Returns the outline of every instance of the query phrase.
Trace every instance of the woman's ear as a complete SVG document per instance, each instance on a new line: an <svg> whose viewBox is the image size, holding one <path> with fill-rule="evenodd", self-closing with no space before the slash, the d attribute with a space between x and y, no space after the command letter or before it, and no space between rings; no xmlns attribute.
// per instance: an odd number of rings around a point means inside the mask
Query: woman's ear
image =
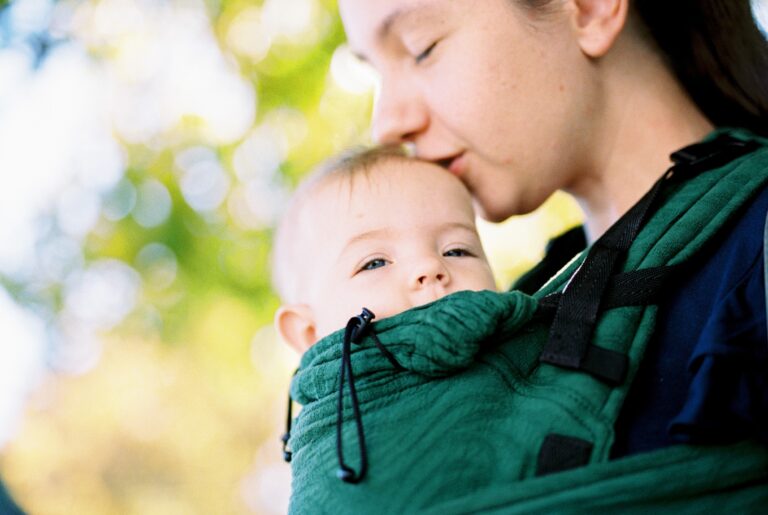
<svg viewBox="0 0 768 515"><path fill-rule="evenodd" d="M291 347L299 353L302 354L312 346L316 340L316 325L313 312L309 306L302 304L290 304L281 306L275 314L275 326L281 338Z"/></svg>
<svg viewBox="0 0 768 515"><path fill-rule="evenodd" d="M627 19L628 6L629 0L570 0L573 11L572 23L575 30L577 39L583 53L590 57L596 58L605 55L611 48L624 27Z"/></svg>

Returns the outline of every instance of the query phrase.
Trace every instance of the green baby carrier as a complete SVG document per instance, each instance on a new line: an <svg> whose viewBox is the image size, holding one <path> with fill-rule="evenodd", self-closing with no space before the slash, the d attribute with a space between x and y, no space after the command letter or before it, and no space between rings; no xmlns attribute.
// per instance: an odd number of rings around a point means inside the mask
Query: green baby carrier
<svg viewBox="0 0 768 515"><path fill-rule="evenodd" d="M681 445L610 461L616 419L655 326L658 301L680 268L720 232L738 211L768 182L768 142L744 131L724 130L671 156L675 163L649 193L599 239L533 296L518 292L460 292L376 323L369 311L351 319L347 327L318 342L304 355L291 387L291 397L305 407L283 440L293 468L292 513L406 513L411 512L592 513L599 509L625 513L706 513L725 510L736 513L768 512L768 447L750 440L727 446Z"/></svg>

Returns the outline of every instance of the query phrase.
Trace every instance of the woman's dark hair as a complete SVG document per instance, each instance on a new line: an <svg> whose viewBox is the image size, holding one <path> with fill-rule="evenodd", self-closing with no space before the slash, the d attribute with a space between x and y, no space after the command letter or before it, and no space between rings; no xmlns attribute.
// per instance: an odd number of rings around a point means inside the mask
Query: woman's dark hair
<svg viewBox="0 0 768 515"><path fill-rule="evenodd" d="M659 48L666 55L669 64L694 101L715 125L740 126L768 136L768 41L757 25L749 0L635 0L632 6Z"/></svg>
<svg viewBox="0 0 768 515"><path fill-rule="evenodd" d="M768 137L768 41L757 25L749 0L630 0L630 8L639 21L639 25L665 57L668 64L696 104L715 125L744 127ZM534 12L546 12L553 0L516 0Z"/></svg>

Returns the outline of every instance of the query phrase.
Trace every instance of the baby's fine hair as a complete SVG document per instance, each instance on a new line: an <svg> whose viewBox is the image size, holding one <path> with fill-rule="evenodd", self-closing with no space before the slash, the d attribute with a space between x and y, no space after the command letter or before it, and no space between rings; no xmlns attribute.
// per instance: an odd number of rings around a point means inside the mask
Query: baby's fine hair
<svg viewBox="0 0 768 515"><path fill-rule="evenodd" d="M358 175L368 176L377 166L394 161L411 159L402 144L371 147L356 147L348 150L323 162L308 174L300 183L288 203L275 230L271 260L271 272L272 285L283 303L294 303L299 301L299 291L301 278L296 271L300 261L303 234L298 227L301 211L311 196L320 186L339 179L349 180Z"/></svg>

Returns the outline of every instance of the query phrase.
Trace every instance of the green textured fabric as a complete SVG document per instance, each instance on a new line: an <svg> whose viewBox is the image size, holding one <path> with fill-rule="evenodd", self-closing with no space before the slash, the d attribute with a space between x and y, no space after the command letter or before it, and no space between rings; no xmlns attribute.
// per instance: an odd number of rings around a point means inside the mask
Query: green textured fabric
<svg viewBox="0 0 768 515"><path fill-rule="evenodd" d="M294 425L290 445L293 451L292 513L384 513L413 512L458 513L482 511L512 513L577 513L609 508L635 513L664 511L701 512L717 506L738 506L743 514L765 507L768 496L768 450L756 444L745 443L735 447L677 447L611 462L608 458L613 439L613 426L655 324L656 306L613 308L601 314L592 343L630 356L629 378L619 387L611 387L584 373L539 363L538 357L549 333L547 325L533 318L539 297L561 289L581 262L582 255L532 297L519 292L460 292L373 324L375 334L406 370L397 372L367 336L360 345L353 345L351 357L365 430L369 467L367 477L359 484L345 484L337 478L336 424L342 332L337 332L315 344L304 356L291 388L291 396L304 406ZM768 142L761 140L761 148L716 170L707 171L664 192L663 203L632 245L622 271L684 263L714 237L768 179ZM537 457L545 437L551 432L585 440L593 445L588 466L536 478ZM356 469L359 462L356 431L349 400L345 394L344 444L345 461ZM731 130L729 134L744 139L757 139L744 131Z"/></svg>
<svg viewBox="0 0 768 515"><path fill-rule="evenodd" d="M436 503L423 513L439 514L472 512L516 514L584 514L607 513L636 514L719 514L723 513L764 515L768 507L768 455L765 448L750 442L743 442L735 445L711 447L677 446L613 461L529 480L509 488L494 487L476 490L470 497Z"/></svg>

